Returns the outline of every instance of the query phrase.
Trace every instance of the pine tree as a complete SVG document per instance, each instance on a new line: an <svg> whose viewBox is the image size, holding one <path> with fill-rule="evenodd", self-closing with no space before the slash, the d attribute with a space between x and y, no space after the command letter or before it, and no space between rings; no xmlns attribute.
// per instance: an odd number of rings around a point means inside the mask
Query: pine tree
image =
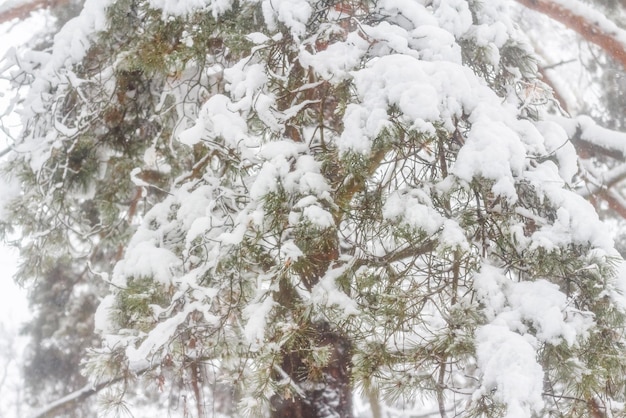
<svg viewBox="0 0 626 418"><path fill-rule="evenodd" d="M106 388L101 399L113 412L123 410L127 398L196 416L353 417L353 393L367 393L374 409L380 401L391 406L434 405L441 416L598 416L617 412L624 397L623 329L625 309L620 259L592 206L574 191L578 172L575 151L564 128L545 117L552 109L548 88L539 80L531 49L511 18L505 1L314 1L310 0L220 1L93 0L57 37L51 55L30 55L32 87L24 107L24 133L5 169L23 188L9 209L23 236L21 278L77 277L109 288L94 318L102 339L83 364L95 388Z"/></svg>
<svg viewBox="0 0 626 418"><path fill-rule="evenodd" d="M617 247L623 256L625 247L623 221L626 217L626 208L624 198L623 175L619 174L626 159L620 145L620 133L600 129L590 120L589 115L598 125L624 132L624 81L626 49L621 41L625 20L626 4L614 1L596 0L577 1L566 4L542 1L531 7L540 12L522 11L521 22L532 43L536 45L540 60L540 71L544 80L555 89L555 96L564 112L569 113L575 120L570 127L570 136L579 157L580 175L586 182L577 186L580 194L587 197L592 203L602 218L612 223L617 231ZM572 28L568 33L559 33L559 36L548 37L544 34L559 24L542 14L549 3L564 8L556 20ZM581 16L585 16L588 23L597 22L598 27L607 37L595 37L592 30L582 30ZM601 46L609 44L614 47L608 49ZM569 48L574 43L578 48ZM518 2L528 4L524 0Z"/></svg>
<svg viewBox="0 0 626 418"><path fill-rule="evenodd" d="M599 54L595 49L585 64L590 73L595 75L594 79L601 87L598 94L600 100L595 104L586 103L583 112L592 116L599 123L608 128L626 131L626 120L625 116L626 104L626 81L623 76L624 68L614 61ZM595 0L594 4L602 10L608 16L614 16L613 21L622 29L626 28L626 4L611 0Z"/></svg>
<svg viewBox="0 0 626 418"><path fill-rule="evenodd" d="M24 399L16 399L15 402L24 403L19 409L25 411L26 405L44 405L57 399L72 391L80 389L87 383L87 379L81 374L81 364L77 360L84 356L86 349L98 344L98 339L93 330L93 315L99 303L99 299L106 289L104 286L95 286L87 277L84 271L84 266L74 262L68 256L56 260L42 269L29 290L29 304L33 312L32 317L27 323L20 325L22 334L30 336L30 340L22 356L11 356L15 363L22 357ZM49 3L49 18L44 26L38 28L39 33L30 42L32 49L38 53L51 47L53 35L69 20L77 15L82 7L82 1L66 1L58 3ZM26 10L29 6L41 7L35 3L25 4L15 3L13 9L3 10L2 17L13 18L22 13L25 20L29 17ZM71 410L73 416L93 416L93 410L87 403ZM29 83L24 73L17 73L14 80L20 83ZM26 24L36 27L33 23L27 21ZM3 392L3 397L13 396ZM15 412L20 416L24 414Z"/></svg>

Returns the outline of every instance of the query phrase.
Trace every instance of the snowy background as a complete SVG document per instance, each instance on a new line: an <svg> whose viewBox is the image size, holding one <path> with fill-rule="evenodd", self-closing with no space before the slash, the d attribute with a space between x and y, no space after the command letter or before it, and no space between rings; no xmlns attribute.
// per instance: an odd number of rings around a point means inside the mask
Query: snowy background
<svg viewBox="0 0 626 418"><path fill-rule="evenodd" d="M20 355L23 351L26 344L26 338L19 336L20 328L29 316L26 298L26 291L14 283L13 277L17 264L17 251L0 245L0 418L8 418L24 416L25 412L21 403ZM4 57L8 50L29 41L34 34L46 23L43 13L35 13L32 17L18 23L10 22L0 25L0 57ZM7 96L2 93L8 88L8 82L0 79L0 109L4 110L8 105ZM19 128L19 120L15 118L2 118L3 126L12 132L16 132ZM10 140L6 133L0 131L0 150L4 150ZM0 11L13 0L0 1ZM0 194L6 192L0 183Z"/></svg>

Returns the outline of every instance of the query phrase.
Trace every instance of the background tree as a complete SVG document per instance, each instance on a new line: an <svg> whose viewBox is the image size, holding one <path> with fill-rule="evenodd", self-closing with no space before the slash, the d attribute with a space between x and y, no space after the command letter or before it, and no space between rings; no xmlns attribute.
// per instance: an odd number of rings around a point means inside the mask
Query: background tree
<svg viewBox="0 0 626 418"><path fill-rule="evenodd" d="M513 23L507 2L440 1L434 2L169 2L129 1L87 2L82 13L58 34L51 53L22 56L19 77L33 80L24 107L24 132L6 169L21 183L23 193L9 205L23 235L21 279L38 282L34 292L46 301L60 300L69 319L84 287L94 302L100 284L110 287L94 319L104 341L93 350L86 366L94 387L107 393L101 400L119 411L129 397L141 402L132 379L144 378L147 394L161 391L169 396L145 396L142 401L196 415L299 417L352 416L352 393L360 390L397 407L410 407L425 395L441 414L529 416L533 414L583 416L609 413L623 398L623 305L617 253L591 206L575 190L587 181L571 142L584 141L611 150L597 135L618 135L565 117L544 121L549 112L558 112L548 88L539 78L529 45ZM58 336L64 321L45 319Z"/></svg>
<svg viewBox="0 0 626 418"><path fill-rule="evenodd" d="M26 347L25 353L10 358L15 362L22 360L23 378L22 411L14 416L26 415L27 406L41 406L53 401L72 391L79 389L88 382L80 372L82 365L76 360L84 356L85 350L99 342L93 331L93 315L98 304L98 295L104 290L103 286L98 287L86 280L86 275L80 271L85 266L75 266L69 257L63 257L50 264L30 287L29 296L29 304L33 312L32 317L27 323L22 325L22 333L30 337L30 342ZM65 1L57 4L50 2L27 2L4 4L0 16L0 20L17 18L24 19L24 23L38 29L39 35L34 36L30 42L31 48L36 51L46 50L51 47L53 35L70 19L76 15L82 7L82 2ZM34 23L27 14L45 5L49 9L44 25ZM93 416L93 409L87 403L72 411L72 416ZM13 81L18 84L28 83L21 73ZM10 136L14 133L10 126L3 124L5 134ZM13 397L6 392L3 397Z"/></svg>
<svg viewBox="0 0 626 418"><path fill-rule="evenodd" d="M0 336L2 342L0 346L0 354L2 371L0 375L0 392L1 406L4 414L9 415L19 416L24 414L25 410L23 406L24 400L23 385L20 384L20 378L16 376L19 372L19 358L20 345L16 337L17 333L11 329L7 329L6 324L0 324Z"/></svg>
<svg viewBox="0 0 626 418"><path fill-rule="evenodd" d="M625 14L623 2L603 1L575 2L566 7L557 2L540 2L531 8L540 12L553 11L547 14L556 20L551 20L537 13L526 11L522 14L524 25L534 45L542 45L536 49L542 61L544 80L552 86L562 107L574 116L588 114L598 123L606 127L624 131L624 65L626 54L623 31ZM600 133L585 116L569 127L573 130L578 129L578 134L573 136L586 184L579 191L590 199L603 218L621 224L625 216L623 174L624 154L621 148L622 137L606 131ZM549 39L542 37L541 32L559 30L556 21L566 25L571 31ZM623 234L618 234L618 246L623 253L624 243ZM611 16L610 22L605 16Z"/></svg>

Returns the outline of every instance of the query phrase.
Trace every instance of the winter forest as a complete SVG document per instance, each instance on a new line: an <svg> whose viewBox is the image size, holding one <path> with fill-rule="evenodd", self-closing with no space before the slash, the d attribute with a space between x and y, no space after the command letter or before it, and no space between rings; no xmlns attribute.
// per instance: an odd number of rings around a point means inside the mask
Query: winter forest
<svg viewBox="0 0 626 418"><path fill-rule="evenodd" d="M369 418L536 417L626 417L626 145L626 1L616 0L10 0L0 4L3 37L26 24L32 37L6 53L0 64L3 100L0 130L8 145L0 154L0 239L20 254L14 281L27 290L30 316L19 328L26 347L17 355L0 326L0 359L19 358L20 390L10 390L0 361L1 417Z"/></svg>

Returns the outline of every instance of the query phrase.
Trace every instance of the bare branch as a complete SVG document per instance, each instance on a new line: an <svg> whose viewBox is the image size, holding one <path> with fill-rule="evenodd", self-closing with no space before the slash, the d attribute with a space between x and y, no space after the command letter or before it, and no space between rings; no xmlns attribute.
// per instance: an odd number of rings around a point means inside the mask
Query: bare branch
<svg viewBox="0 0 626 418"><path fill-rule="evenodd" d="M563 95L560 90L556 87L554 82L551 78L546 71L550 66L542 67L538 69L539 73L542 77L542 81L552 88L554 98L558 104L560 108L564 113L569 115L569 107Z"/></svg>
<svg viewBox="0 0 626 418"><path fill-rule="evenodd" d="M615 212L624 219L626 219L626 201L619 194L614 191L604 189L606 190L601 190L598 194L598 196L607 202L609 206L609 208Z"/></svg>
<svg viewBox="0 0 626 418"><path fill-rule="evenodd" d="M11 152L13 148L11 147L7 148L6 148L0 151L0 158L4 157L6 155L10 152Z"/></svg>
<svg viewBox="0 0 626 418"><path fill-rule="evenodd" d="M438 242L437 240L430 239L423 242L421 246L416 246L410 245L392 252L390 252L383 256L363 258L357 259L354 263L353 267L355 270L363 266L381 267L409 258L414 259L428 253L432 252L437 248Z"/></svg>
<svg viewBox="0 0 626 418"><path fill-rule="evenodd" d="M122 378L118 378L110 381L104 382L94 387L89 384L82 388L62 398L47 405L34 413L30 418L50 418L55 416L64 409L71 407L80 403L91 396L96 394L100 391L122 380Z"/></svg>
<svg viewBox="0 0 626 418"><path fill-rule="evenodd" d="M594 203L599 199L605 200L611 210L624 219L626 219L626 201L621 194L611 187L626 178L626 164L622 164L605 174L598 175L597 173L593 173L592 167L586 167L589 177L586 178L587 183L586 187L578 189L578 193L582 196L585 197Z"/></svg>
<svg viewBox="0 0 626 418"><path fill-rule="evenodd" d="M601 48L611 57L626 69L626 31L621 29L595 8L589 6L577 0L570 0L566 2L558 0L515 0L519 3L528 8L543 14L563 24L570 29L575 31L585 39Z"/></svg>
<svg viewBox="0 0 626 418"><path fill-rule="evenodd" d="M580 189L579 194L585 197L596 194L603 189L609 189L626 178L626 164L621 164L621 165L600 174L593 173L594 177L594 184L587 184L586 187ZM591 171L588 167L587 171Z"/></svg>

